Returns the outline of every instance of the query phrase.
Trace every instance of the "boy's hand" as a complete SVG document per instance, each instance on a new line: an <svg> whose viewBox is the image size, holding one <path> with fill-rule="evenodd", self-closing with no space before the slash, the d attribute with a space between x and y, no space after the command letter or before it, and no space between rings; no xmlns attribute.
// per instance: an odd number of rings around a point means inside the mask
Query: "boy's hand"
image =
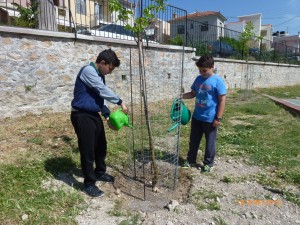
<svg viewBox="0 0 300 225"><path fill-rule="evenodd" d="M122 107L122 111L126 114L128 114L128 109L124 102L122 102L121 107Z"/></svg>
<svg viewBox="0 0 300 225"><path fill-rule="evenodd" d="M219 120L215 118L213 122L212 126L215 127L219 126L221 122L221 119L219 119Z"/></svg>

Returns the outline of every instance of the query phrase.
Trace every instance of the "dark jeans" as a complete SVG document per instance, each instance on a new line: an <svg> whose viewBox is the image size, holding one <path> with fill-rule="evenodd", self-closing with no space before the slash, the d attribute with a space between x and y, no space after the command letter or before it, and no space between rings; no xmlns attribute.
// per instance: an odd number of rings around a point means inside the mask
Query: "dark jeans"
<svg viewBox="0 0 300 225"><path fill-rule="evenodd" d="M106 167L105 160L107 152L107 144L106 139L105 132L102 120L98 113L92 113L80 111L73 112L72 110L71 115L71 120L78 139L78 147L79 147L82 172L84 177L84 184L95 184L96 180L95 173L100 174L104 174L106 171ZM94 168L94 161L96 166L94 170Z"/></svg>
<svg viewBox="0 0 300 225"><path fill-rule="evenodd" d="M216 143L217 131L217 127L212 127L212 123L204 122L192 118L191 126L190 139L189 147L189 151L187 155L187 161L192 164L196 164L197 155L200 143L204 133L206 141L206 144L204 158L204 162L203 160L204 165L206 165L213 166L216 153Z"/></svg>

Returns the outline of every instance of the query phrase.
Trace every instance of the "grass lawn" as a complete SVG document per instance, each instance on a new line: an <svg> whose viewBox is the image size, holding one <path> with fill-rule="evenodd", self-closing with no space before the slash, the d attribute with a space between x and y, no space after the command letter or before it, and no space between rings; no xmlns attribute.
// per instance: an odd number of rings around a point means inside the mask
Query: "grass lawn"
<svg viewBox="0 0 300 225"><path fill-rule="evenodd" d="M81 183L76 184L73 191L47 189L44 184L51 178L57 179L61 173L70 173L80 169L79 156L76 137L69 119L69 113L44 114L39 116L33 115L12 119L8 118L1 121L0 136L0 224L75 224L75 218L84 206L81 195L77 192L83 187ZM300 186L300 118L296 117L267 98L253 91L251 98L246 98L243 91L230 90L227 99L226 110L219 130L218 143L218 156L222 157L243 158L250 164L257 165L265 168L272 173L272 178L265 176L260 176L258 181L271 186L283 187L288 184ZM118 135L107 129L109 155L106 161L111 165L124 162L128 157L125 149L126 133L119 132ZM258 93L263 93L277 97L292 98L300 97L300 86L267 89L260 89ZM180 158L184 159L188 150L189 134L189 124L180 128ZM287 193L291 200L299 205L300 200L298 196ZM160 112L166 119L164 126L169 127L168 112ZM186 105L191 109L193 108L193 100L185 100ZM27 220L22 221L22 216L30 215ZM199 163L203 159L199 151Z"/></svg>
<svg viewBox="0 0 300 225"><path fill-rule="evenodd" d="M299 185L300 183L300 128L300 122L299 117L296 117L269 99L264 97L259 94L253 93L251 98L244 98L245 94L241 91L237 91L227 95L227 103L221 126L219 128L218 141L217 145L218 151L218 155L228 155L234 157L248 157L250 163L268 167L273 167L277 177L283 178L287 182L293 183ZM262 89L258 92L279 97L285 95L281 93L289 92L289 96L295 97L300 96L300 86L289 87L274 89ZM189 128L182 129L181 146L183 158L187 150ZM200 162L202 158L200 154L199 158Z"/></svg>

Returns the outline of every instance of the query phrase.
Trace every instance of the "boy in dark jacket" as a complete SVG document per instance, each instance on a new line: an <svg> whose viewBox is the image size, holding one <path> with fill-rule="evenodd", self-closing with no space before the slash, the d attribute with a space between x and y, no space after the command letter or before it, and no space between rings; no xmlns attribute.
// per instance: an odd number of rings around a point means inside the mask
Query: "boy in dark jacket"
<svg viewBox="0 0 300 225"><path fill-rule="evenodd" d="M72 108L71 115L71 120L78 139L78 145L80 153L80 157L82 171L84 178L84 192L90 196L95 197L100 197L104 195L104 192L99 189L95 184L97 180L108 182L114 182L114 177L106 173L106 166L105 161L107 149L107 144L103 122L99 113L100 112L107 122L108 126L112 129L115 129L109 122L109 116L110 112L105 103L105 100L121 106L122 110L126 113L128 113L128 109L124 102L109 88L105 84L105 76L111 73L115 67L119 67L120 61L113 50L109 49L101 52L98 56L95 63L91 63L81 68L76 78L74 90L74 97L71 103Z"/></svg>

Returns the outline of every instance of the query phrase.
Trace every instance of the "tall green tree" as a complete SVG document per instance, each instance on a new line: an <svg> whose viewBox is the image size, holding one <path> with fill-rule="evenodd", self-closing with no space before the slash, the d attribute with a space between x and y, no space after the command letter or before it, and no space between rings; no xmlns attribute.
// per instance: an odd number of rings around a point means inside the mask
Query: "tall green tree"
<svg viewBox="0 0 300 225"><path fill-rule="evenodd" d="M133 11L125 8L118 0L109 0L109 8L111 12L118 12L118 19L124 22L125 28L132 31L135 35L135 40L138 46L139 66L139 71L141 79L141 90L144 106L144 110L149 142L150 154L152 173L152 184L154 188L158 181L158 176L159 174L157 165L155 159L154 147L151 126L149 118L146 81L144 61L144 55L143 38L146 30L152 23L155 19L155 13L157 13L164 10L165 6L164 4L164 0L152 0L152 4L151 4L144 8L142 6L143 2L142 0L138 1L137 5L141 7L138 8L137 14L133 15ZM132 27L129 23L129 20L133 17L134 16L134 24Z"/></svg>
<svg viewBox="0 0 300 225"><path fill-rule="evenodd" d="M249 47L250 40L255 36L254 30L254 26L252 22L250 20L248 23L247 21L245 28L240 37L239 40L240 43L239 50L242 55L248 55Z"/></svg>

